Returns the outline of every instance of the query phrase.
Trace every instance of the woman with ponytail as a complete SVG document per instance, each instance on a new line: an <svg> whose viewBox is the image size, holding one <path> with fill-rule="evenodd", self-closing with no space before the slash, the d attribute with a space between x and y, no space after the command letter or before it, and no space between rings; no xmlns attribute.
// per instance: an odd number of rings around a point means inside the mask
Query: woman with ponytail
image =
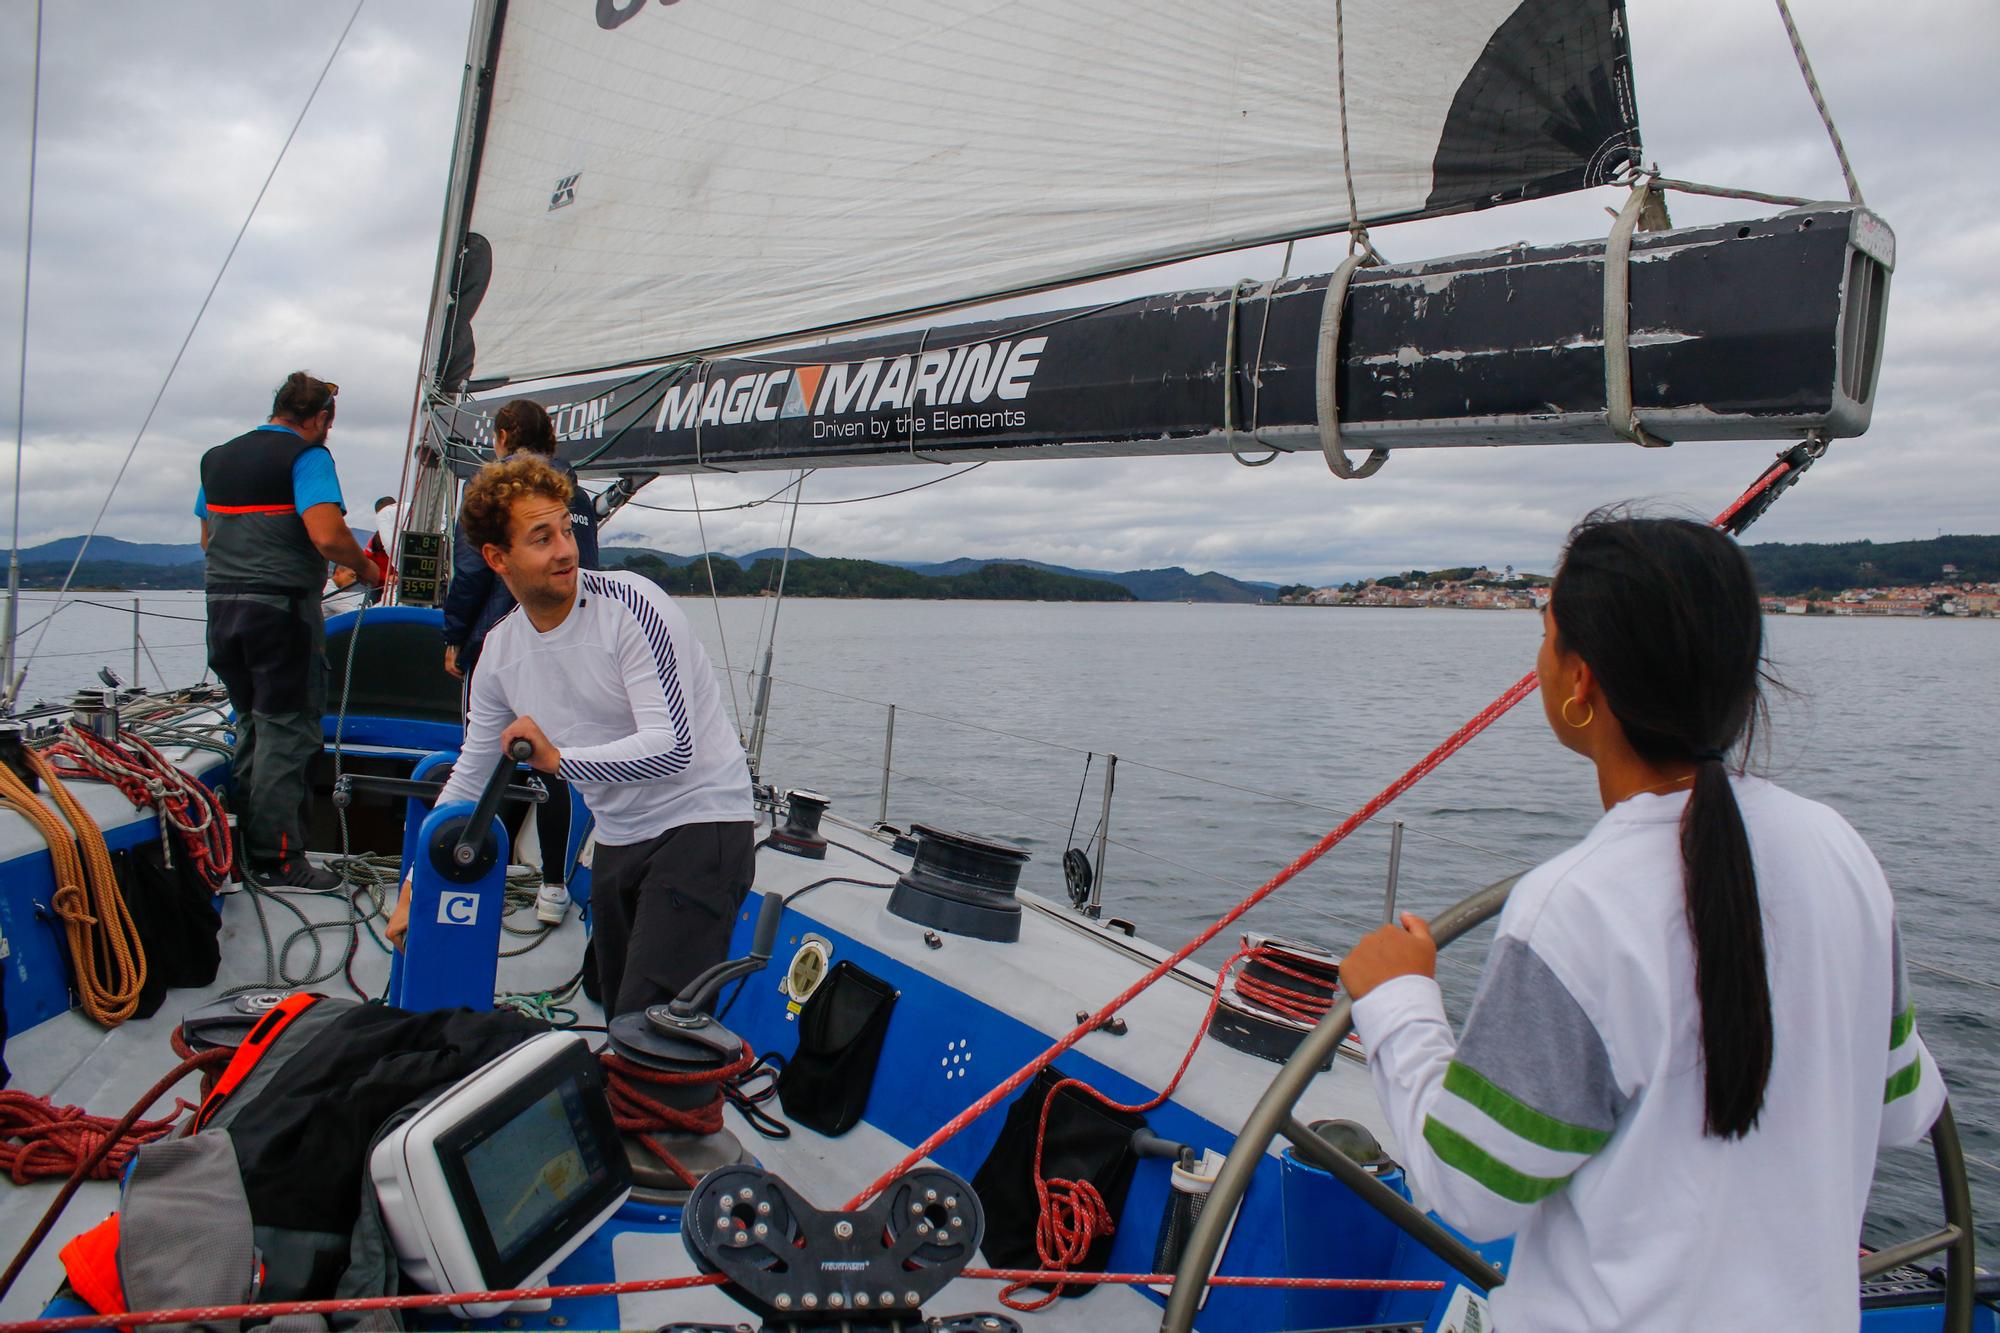
<svg viewBox="0 0 2000 1333"><path fill-rule="evenodd" d="M1463 1036L1453 1039L1433 978L1435 946L1414 914L1361 940L1341 969L1377 1089L1419 1201L1475 1240L1517 1237L1508 1281L1491 1298L1495 1327L1509 1331L1858 1327L1856 1252L1878 1146L1913 1144L1937 1118L1945 1089L1915 1027L1889 887L1867 846L1834 810L1730 769L1761 716L1762 623L1751 571L1734 540L1697 522L1594 515L1572 532L1547 608L1537 669L1548 725L1559 742L1593 762L1605 813L1582 842L1522 877L1506 905Z"/></svg>

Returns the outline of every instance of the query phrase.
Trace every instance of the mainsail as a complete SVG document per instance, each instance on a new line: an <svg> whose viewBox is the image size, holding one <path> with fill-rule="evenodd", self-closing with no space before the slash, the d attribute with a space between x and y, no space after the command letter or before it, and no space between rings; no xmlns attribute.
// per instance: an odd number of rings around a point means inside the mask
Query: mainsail
<svg viewBox="0 0 2000 1333"><path fill-rule="evenodd" d="M1362 223L1436 215L1602 184L1638 163L1622 0L975 0L595 0L506 0L482 53L489 81L462 165L469 167L449 285L458 294L442 357L444 387L501 384L731 348L1045 287L1260 242L1336 230L1349 223L1348 178Z"/></svg>

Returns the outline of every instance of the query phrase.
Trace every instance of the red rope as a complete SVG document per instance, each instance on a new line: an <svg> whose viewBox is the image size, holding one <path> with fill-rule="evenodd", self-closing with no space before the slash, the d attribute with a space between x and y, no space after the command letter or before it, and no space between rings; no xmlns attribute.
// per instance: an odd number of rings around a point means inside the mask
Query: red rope
<svg viewBox="0 0 2000 1333"><path fill-rule="evenodd" d="M1335 979L1326 973L1318 973L1295 966L1290 960L1295 956L1267 942L1250 951L1250 962L1305 984L1302 989L1241 974L1236 977L1234 987L1240 996L1264 1008L1301 1023L1313 1026L1332 1008Z"/></svg>
<svg viewBox="0 0 2000 1333"><path fill-rule="evenodd" d="M1228 1287L1376 1291L1440 1291L1446 1285L1440 1280L1264 1276L1246 1275L1211 1275L1204 1285ZM1074 1273L1016 1269L968 1268L959 1272L959 1277L975 1280L997 1280L1020 1284L1054 1281L1077 1285L1172 1285L1176 1279L1174 1274Z"/></svg>
<svg viewBox="0 0 2000 1333"><path fill-rule="evenodd" d="M136 807L156 806L164 823L177 834L185 853L212 892L226 885L233 858L231 834L219 794L169 761L156 747L131 731L122 731L117 745L71 723L45 753L61 777L92 779L115 787Z"/></svg>
<svg viewBox="0 0 2000 1333"><path fill-rule="evenodd" d="M106 1180L118 1177L139 1147L169 1134L182 1114L195 1105L177 1097L173 1111L160 1119L135 1121L120 1135L118 1118L90 1114L75 1106L56 1106L51 1099L17 1090L0 1091L0 1165L16 1185L47 1178L67 1178L88 1162L90 1179ZM98 1154L108 1138L111 1145Z"/></svg>
<svg viewBox="0 0 2000 1333"><path fill-rule="evenodd" d="M1129 1002L1181 964L1278 889L1304 871L1480 733L1537 687L1537 677L1531 671L1373 798L1279 872L1038 1055L911 1150L903 1159L857 1194L845 1207L850 1210L860 1207L958 1133L1018 1089Z"/></svg>
<svg viewBox="0 0 2000 1333"><path fill-rule="evenodd" d="M1119 1010L1393 802L1537 688L1537 676L1531 671L1305 852L1042 1053L944 1125L846 1204L855 1210L1046 1067ZM121 1326L268 1318L291 1314L326 1314L660 1291L721 1284L721 1274L690 1277L516 1290L193 1308L119 1315ZM1042 1109L1034 1171L1043 1213L1037 1228L1038 1253L1081 1256L1092 1228L1110 1235L1115 1224L1089 1182L1045 1181L1041 1175L1041 1148L1054 1095L1072 1085L1110 1107L1135 1112L1152 1109L1168 1100L1188 1069L1220 999L1223 976L1251 952L1247 947L1223 965L1203 1020L1178 1069L1161 1094L1135 1106L1121 1105L1076 1079L1058 1081ZM613 1095L631 1098L625 1117L659 1116L652 1128L691 1126L696 1133L721 1128L720 1081L745 1071L753 1059L747 1045L738 1062L713 1073L676 1075L648 1069L606 1052L603 1057ZM966 1268L961 1277L1007 1281L1002 1301L1024 1311L1050 1303L1066 1284L1172 1284L1173 1274L1077 1274L1053 1267L1042 1270ZM1441 1281L1226 1276L1209 1275L1207 1286L1398 1291L1442 1290ZM716 1105L685 1113L633 1090L627 1079L672 1086L713 1080L718 1086ZM1749 504L1797 468L1788 454L1770 467L1713 521L1713 526L1739 534L1734 522ZM102 1326L103 1315L0 1323L0 1333L63 1333ZM1013 1305L1011 1293L1034 1283L1054 1283L1057 1289L1035 1305ZM692 1185L696 1183L679 1163L641 1132L648 1147Z"/></svg>
<svg viewBox="0 0 2000 1333"><path fill-rule="evenodd" d="M689 1134L713 1134L723 1129L723 1084L746 1073L756 1061L747 1041L736 1060L712 1070L684 1073L662 1071L628 1060L607 1049L599 1055L606 1074L606 1092L617 1128L636 1137L641 1144L692 1189L700 1181L652 1135L661 1131ZM643 1086L684 1087L702 1084L712 1085L713 1099L699 1108L685 1109L671 1107L643 1091Z"/></svg>
<svg viewBox="0 0 2000 1333"><path fill-rule="evenodd" d="M461 1293L427 1293L380 1297L196 1307L117 1314L114 1321L122 1327L175 1323L214 1323L252 1319L265 1320L287 1315L344 1314L393 1309L433 1309L452 1304L477 1304L649 1293L722 1285L727 1280L719 1273L670 1278ZM1373 1291L1440 1291L1445 1284L1431 1280L1229 1275L1210 1277L1209 1285L1231 1287ZM958 1276L975 1280L1032 1281L1060 1278L1079 1284L1171 1285L1173 1274L1062 1274L1016 1269L965 1268ZM103 1327L108 1316L92 1314L0 1323L0 1333L60 1333Z"/></svg>
<svg viewBox="0 0 2000 1333"><path fill-rule="evenodd" d="M1038 1055L941 1127L847 1203L848 1211L860 1207L1042 1071L1137 996L1181 964L1278 889L1304 871L1459 750L1538 687L1537 676L1531 670L1383 790L1279 872ZM1738 534L1757 514L1737 525L1738 517L1758 498L1790 474L1809 465L1816 454L1801 455L1795 448L1770 465L1740 496L1712 521L1712 526ZM1193 1053L1193 1047L1174 1078L1178 1081Z"/></svg>

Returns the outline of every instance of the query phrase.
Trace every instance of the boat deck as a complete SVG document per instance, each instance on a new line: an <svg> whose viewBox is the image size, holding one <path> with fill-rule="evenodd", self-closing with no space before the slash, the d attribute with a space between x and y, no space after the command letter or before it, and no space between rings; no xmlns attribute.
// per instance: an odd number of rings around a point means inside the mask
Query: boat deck
<svg viewBox="0 0 2000 1333"><path fill-rule="evenodd" d="M748 980L728 1020L760 1050L789 1051L792 1016L776 986L798 942L809 932L832 940L835 960L852 959L904 990L865 1121L836 1140L796 1126L789 1141L762 1139L731 1109L730 1126L758 1158L821 1206L836 1206L897 1160L907 1148L1073 1026L1078 1010L1097 1008L1162 956L1159 950L1024 894L1022 939L1004 945L947 934L927 944L925 928L887 914L887 885L908 862L858 830L831 828L836 843L822 862L761 849L754 890L738 924L736 953L744 952L761 893L781 893L789 902L772 967ZM103 1114L119 1115L175 1062L167 1040L182 1014L235 989L267 983L266 938L249 894L223 896L222 971L207 989L171 992L160 1014L106 1031L77 1011L61 1012L7 1042L14 1087ZM1126 1031L1091 1034L1059 1066L1122 1098L1138 1099L1170 1078L1202 1018L1213 973L1191 965L1148 991L1125 1010ZM1154 1117L1163 1134L1227 1149L1214 1127L1240 1124L1276 1066L1205 1040L1174 1103ZM678 1215L630 1206L556 1273L559 1282L670 1277L693 1269L677 1233ZM745 1312L718 1290L631 1295L609 1302L567 1302L571 1326L656 1326L670 1319L738 1322ZM0 1318L33 1317L60 1282L60 1245L117 1206L115 1184L85 1185L0 1309ZM500 962L499 990L532 993L558 987L574 975L586 946L586 929L574 912L533 949ZM1155 1328L1161 1308L1149 1293L1107 1287L1026 1318L1034 1329ZM1301 1115L1358 1119L1389 1142L1362 1064L1344 1059L1311 1090ZM0 1250L19 1246L58 1187L44 1182L10 1187L0 1199ZM943 1164L969 1178L997 1135L1003 1114L996 1111L939 1154ZM362 991L379 996L388 984L390 957L363 931L351 968ZM960 1280L931 1304L939 1312L998 1308L997 1283ZM341 896L292 893L286 899L315 922L342 922L347 911ZM1132 1246L1149 1250L1158 1206L1147 1209L1134 1186ZM266 905L272 936L282 940L299 921ZM580 995L570 1004L585 1026L603 1022L598 1007ZM331 929L324 937L328 962L347 947L348 931ZM94 806L123 798L100 789L85 795ZM330 995L348 990L339 975L318 988ZM818 882L837 875L884 887ZM174 1091L193 1100L195 1078Z"/></svg>

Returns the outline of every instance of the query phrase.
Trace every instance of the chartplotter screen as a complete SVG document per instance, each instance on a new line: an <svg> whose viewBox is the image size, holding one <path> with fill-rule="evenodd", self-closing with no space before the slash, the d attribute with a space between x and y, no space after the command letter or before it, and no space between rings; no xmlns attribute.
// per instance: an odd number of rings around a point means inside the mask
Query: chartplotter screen
<svg viewBox="0 0 2000 1333"><path fill-rule="evenodd" d="M510 1262L549 1224L562 1216L575 1200L605 1179L608 1170L593 1148L588 1134L578 1132L584 1118L580 1092L574 1082L564 1082L465 1150L463 1164L500 1261Z"/></svg>

